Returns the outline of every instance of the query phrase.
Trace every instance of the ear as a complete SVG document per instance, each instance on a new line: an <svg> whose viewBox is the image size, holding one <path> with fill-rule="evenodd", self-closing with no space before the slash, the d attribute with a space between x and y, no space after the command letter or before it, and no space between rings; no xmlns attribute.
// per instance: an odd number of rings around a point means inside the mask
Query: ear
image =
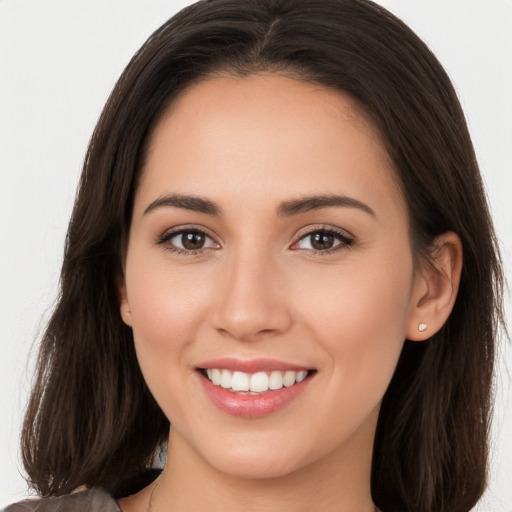
<svg viewBox="0 0 512 512"><path fill-rule="evenodd" d="M429 338L441 329L451 313L458 291L463 261L463 252L461 240L458 235L453 232L446 232L435 240L430 256L430 261L425 262L417 272L414 285L408 320L406 337L413 341L422 341Z"/></svg>
<svg viewBox="0 0 512 512"><path fill-rule="evenodd" d="M117 285L119 296L120 310L121 316L123 321L127 326L132 327L132 321L130 308L127 296L126 287L124 276L120 276L117 281L118 281Z"/></svg>

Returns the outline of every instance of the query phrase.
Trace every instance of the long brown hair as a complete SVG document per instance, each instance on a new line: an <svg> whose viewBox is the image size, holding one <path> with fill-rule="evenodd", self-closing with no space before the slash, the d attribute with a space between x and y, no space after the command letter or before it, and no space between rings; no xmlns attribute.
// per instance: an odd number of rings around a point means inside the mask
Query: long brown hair
<svg viewBox="0 0 512 512"><path fill-rule="evenodd" d="M155 32L131 60L112 92L91 139L68 232L61 278L61 294L41 343L37 376L27 411L22 437L23 460L32 485L43 495L63 495L82 485L107 485L151 465L156 452L168 436L169 423L153 399L139 370L131 331L121 321L117 288L123 252L123 239L129 227L133 198L149 137L162 112L183 89L218 72L242 75L263 71L290 73L299 79L317 82L349 93L366 109L382 135L409 208L413 252L419 257L427 255L434 238L449 230L457 232L464 246L464 264L458 298L448 322L428 341L421 344L406 341L396 372L383 400L374 447L372 485L373 500L381 509L427 512L469 511L485 489L488 458L488 436L496 332L502 319L502 274L499 254L479 171L464 116L448 76L428 48L406 25L377 4L364 0L203 0L181 11Z"/></svg>

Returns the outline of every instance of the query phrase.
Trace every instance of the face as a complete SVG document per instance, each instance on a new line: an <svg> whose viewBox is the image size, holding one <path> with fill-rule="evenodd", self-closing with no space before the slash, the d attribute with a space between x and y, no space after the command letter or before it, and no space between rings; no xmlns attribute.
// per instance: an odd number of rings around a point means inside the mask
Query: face
<svg viewBox="0 0 512 512"><path fill-rule="evenodd" d="M139 363L153 395L172 424L171 442L218 471L247 477L275 477L328 461L345 461L347 466L371 451L379 405L396 366L410 320L415 284L406 205L393 179L393 169L374 128L350 98L332 89L269 74L238 78L214 78L191 87L176 100L154 131L136 195L125 263L125 282L121 291L124 320L132 326Z"/></svg>

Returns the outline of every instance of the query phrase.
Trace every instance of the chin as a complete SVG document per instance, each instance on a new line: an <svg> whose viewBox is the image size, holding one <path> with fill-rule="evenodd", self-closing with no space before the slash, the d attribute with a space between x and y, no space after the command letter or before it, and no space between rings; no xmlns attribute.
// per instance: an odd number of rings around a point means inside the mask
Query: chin
<svg viewBox="0 0 512 512"><path fill-rule="evenodd" d="M217 471L230 477L251 480L273 479L282 478L300 471L318 460L322 459L333 451L331 446L312 446L310 450L304 440L309 438L301 435L296 437L290 436L289 431L285 433L259 433L246 436L234 433L226 439L215 438L216 443L200 443L195 446L196 453L207 462L210 467Z"/></svg>
<svg viewBox="0 0 512 512"><path fill-rule="evenodd" d="M229 454L218 459L209 461L212 467L218 471L231 477L250 480L261 480L282 478L294 473L306 465L298 460L292 459L284 453L261 453L254 455Z"/></svg>

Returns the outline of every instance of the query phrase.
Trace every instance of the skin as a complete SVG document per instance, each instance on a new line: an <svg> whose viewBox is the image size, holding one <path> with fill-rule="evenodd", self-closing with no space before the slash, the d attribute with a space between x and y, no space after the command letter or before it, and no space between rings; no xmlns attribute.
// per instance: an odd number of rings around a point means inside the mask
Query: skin
<svg viewBox="0 0 512 512"><path fill-rule="evenodd" d="M260 74L242 78L216 77L190 87L173 104L154 131L136 195L125 262L124 282L120 289L123 320L132 327L140 366L151 391L172 425L167 462L160 482L120 502L123 512L146 511L151 498L152 510L251 510L369 512L374 510L370 493L371 452L381 400L394 371L405 338L421 341L431 336L447 318L455 298L462 261L460 242L452 232L441 237L434 265L415 270L410 245L407 206L394 179L395 173L376 131L352 98L321 86L271 74ZM212 404L200 386L196 367L200 361L228 356L244 359L270 357L317 370L304 392L282 409L261 419L231 417ZM323 207L284 216L277 213L282 202L333 194L349 197L366 205L371 212L352 205ZM213 202L222 213L215 215L163 204L145 212L156 199L175 194L196 196ZM201 252L172 252L181 236L157 243L172 228L202 229L208 236ZM335 238L332 251L313 251L309 234L328 228L351 238L351 244ZM426 333L418 332L420 322L429 324Z"/></svg>

